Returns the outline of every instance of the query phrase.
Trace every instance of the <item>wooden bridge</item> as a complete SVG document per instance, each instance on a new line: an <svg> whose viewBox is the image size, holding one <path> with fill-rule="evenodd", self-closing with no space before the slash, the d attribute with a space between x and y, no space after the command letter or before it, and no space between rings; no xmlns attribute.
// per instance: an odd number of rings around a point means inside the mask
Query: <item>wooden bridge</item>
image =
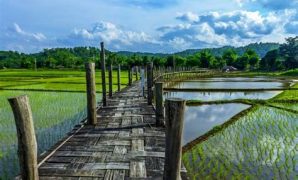
<svg viewBox="0 0 298 180"><path fill-rule="evenodd" d="M97 121L95 126L91 125L87 125L75 128L68 137L41 158L47 158L40 162L39 170L39 179L120 179L139 178L162 179L163 175L165 159L165 127L155 127L155 111L153 105L148 105L147 101L141 94L138 82L113 95L113 97L107 99L107 106L101 108L97 110ZM186 179L185 169L182 169L181 176Z"/></svg>
<svg viewBox="0 0 298 180"><path fill-rule="evenodd" d="M146 97L144 97L144 88L141 88L139 80L132 84L132 75L131 68L129 68L129 86L120 91L120 65L118 69L118 92L112 95L112 68L110 64L109 69L109 97L106 96L105 69L105 59L103 43L101 47L102 83L102 88L103 98L101 104L96 104L95 77L95 63L86 63L87 105L88 117L86 121L80 125L78 125L63 139L45 153L37 158L37 146L31 110L27 96L22 96L9 99L12 108L14 113L18 137L18 146L21 174L18 178L26 179L121 179L170 179L168 180L188 179L186 171L181 161L182 153L182 142L181 138L183 129L183 117L185 101L180 99L174 99L163 101L163 84L156 81L165 81L168 79L178 79L183 77L183 73L188 73L187 77L196 76L201 73L181 69L177 72L166 72L163 70L153 71L153 63L148 63L146 72L147 76ZM155 96L155 106L153 106L153 93ZM155 81L154 92L153 87Z"/></svg>

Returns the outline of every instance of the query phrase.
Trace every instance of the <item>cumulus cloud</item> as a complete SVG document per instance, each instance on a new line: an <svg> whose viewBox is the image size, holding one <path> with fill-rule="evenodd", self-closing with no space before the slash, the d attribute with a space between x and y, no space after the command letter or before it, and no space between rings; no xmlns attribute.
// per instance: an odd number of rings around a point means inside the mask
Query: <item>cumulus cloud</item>
<svg viewBox="0 0 298 180"><path fill-rule="evenodd" d="M126 29L109 22L101 21L101 22L94 24L92 28L87 29L83 28L79 29L74 29L72 33L66 38L60 39L59 42L63 44L66 44L70 46L75 46L85 44L83 45L97 46L101 40L103 41L109 46L113 49L136 49L140 44L144 45L148 44L148 47L150 47L150 44L158 44L159 42L154 39L154 38L143 32L137 32Z"/></svg>
<svg viewBox="0 0 298 180"><path fill-rule="evenodd" d="M191 12L188 12L184 13L178 13L178 17L177 15L176 19L184 21L193 22L195 22L199 20L199 16L196 14Z"/></svg>
<svg viewBox="0 0 298 180"><path fill-rule="evenodd" d="M0 41L3 43L0 43L0 49L5 50L12 50L26 52L34 52L39 51L44 48L51 47L51 46L53 42L49 39L42 33L38 32L37 33L24 30L19 24L15 23L14 23L7 27L2 27L0 31L4 31L0 35Z"/></svg>
<svg viewBox="0 0 298 180"><path fill-rule="evenodd" d="M239 46L258 41L271 41L269 40L282 42L287 35L286 31L290 31L295 34L297 31L296 29L297 23L291 20L295 15L296 12L291 10L284 10L286 11L271 12L264 15L257 11L234 11L225 13L211 12L206 14L198 15L192 13L190 17L197 17L194 19L186 18L188 13L180 14L175 18L185 22L177 25L171 25L163 26L157 29L158 31L162 32L161 39L162 42L172 44L173 48L186 47L213 47L227 45Z"/></svg>

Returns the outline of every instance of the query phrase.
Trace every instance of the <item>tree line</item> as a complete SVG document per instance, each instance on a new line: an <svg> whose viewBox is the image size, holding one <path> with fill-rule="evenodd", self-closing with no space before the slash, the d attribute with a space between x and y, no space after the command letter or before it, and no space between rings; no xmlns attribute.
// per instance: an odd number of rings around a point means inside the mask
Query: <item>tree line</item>
<svg viewBox="0 0 298 180"><path fill-rule="evenodd" d="M262 70L269 71L284 70L298 68L298 36L287 38L285 43L267 52L264 57L260 57L259 53L250 46L245 49L241 49L244 53L239 53L237 49L232 47L226 48L221 48L222 54L215 53L214 49L203 49L198 52L184 56L178 54L166 54L138 53L117 53L106 50L107 63L120 64L126 67L137 65L144 65L148 62L152 61L155 66L182 66L217 69L221 69L225 66L232 66L240 70ZM32 54L26 54L13 51L0 51L0 69L7 68L39 68L60 69L64 68L81 69L83 68L85 62L95 62L98 68L100 66L99 55L100 57L100 52L98 48L92 47L76 47L72 48L61 48L45 49L41 52Z"/></svg>

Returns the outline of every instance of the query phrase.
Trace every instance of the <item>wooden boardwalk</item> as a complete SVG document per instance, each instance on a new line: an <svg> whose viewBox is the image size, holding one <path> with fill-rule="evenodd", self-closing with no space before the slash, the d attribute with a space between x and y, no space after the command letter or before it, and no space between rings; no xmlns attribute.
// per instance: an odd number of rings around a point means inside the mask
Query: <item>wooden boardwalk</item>
<svg viewBox="0 0 298 180"><path fill-rule="evenodd" d="M44 161L40 160L39 173L40 179L139 179L162 179L163 175L165 151L165 128L161 127L155 127L155 113L153 105L147 105L147 101L144 97L140 96L139 85L135 82L133 85L122 90L107 100L107 106L97 110L97 122L96 126L87 125L75 128L66 138L55 146L46 154L41 159L47 157ZM187 179L185 170L183 167L181 174L182 179Z"/></svg>

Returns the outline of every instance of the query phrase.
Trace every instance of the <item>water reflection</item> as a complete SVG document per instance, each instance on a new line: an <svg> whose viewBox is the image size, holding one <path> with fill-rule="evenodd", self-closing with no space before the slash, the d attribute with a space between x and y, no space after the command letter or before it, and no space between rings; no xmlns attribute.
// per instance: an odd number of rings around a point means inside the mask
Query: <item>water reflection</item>
<svg viewBox="0 0 298 180"><path fill-rule="evenodd" d="M188 81L186 82L180 82L171 86L173 88L190 88L209 89L259 89L278 88L283 88L291 86L289 82L237 82L230 82L232 81L226 82L219 82L205 81L207 82L201 81Z"/></svg>
<svg viewBox="0 0 298 180"><path fill-rule="evenodd" d="M183 139L183 145L184 145L189 142L204 134L210 130L215 126L223 124L226 121L238 113L248 108L249 106L250 105L246 105L237 103L232 103L230 104L209 105L193 106L188 106L186 107L184 124Z"/></svg>
<svg viewBox="0 0 298 180"><path fill-rule="evenodd" d="M241 99L268 99L273 97L282 92L283 91L258 91L256 92L165 92L164 97L167 98L173 97L182 98L188 100L196 100L207 101L222 100Z"/></svg>

